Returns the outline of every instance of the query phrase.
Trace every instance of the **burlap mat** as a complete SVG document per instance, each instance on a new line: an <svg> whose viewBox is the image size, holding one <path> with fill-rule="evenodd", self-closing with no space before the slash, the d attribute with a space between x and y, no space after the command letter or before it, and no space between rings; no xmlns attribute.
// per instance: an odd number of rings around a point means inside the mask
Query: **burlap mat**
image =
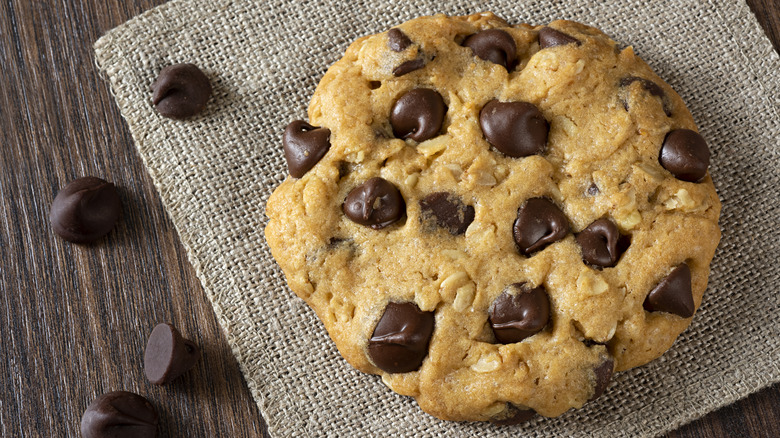
<svg viewBox="0 0 780 438"><path fill-rule="evenodd" d="M780 268L779 150L780 60L744 2L724 0L673 2L631 1L619 4L590 0L558 2L505 0L488 2L427 0L410 3L395 1L329 2L182 0L160 6L109 32L95 44L97 62L109 79L115 98L231 345L272 436L361 437L648 436L660 434L780 380ZM540 419L518 428L443 422L419 411L414 400L391 393L378 378L354 371L339 355L313 312L289 290L263 239L265 201L286 175L280 137L288 121L305 117L308 101L326 68L340 58L349 43L360 36L377 33L416 16L438 13L467 14L489 9L511 22L545 23L560 17L592 24L638 52L685 99L713 153L711 172L724 204L722 219L723 239L714 262L709 289L692 325L663 357L644 367L618 374L600 400L556 419ZM192 62L202 67L213 82L215 93L203 115L182 123L159 117L150 104L149 87L162 67L177 62Z"/></svg>

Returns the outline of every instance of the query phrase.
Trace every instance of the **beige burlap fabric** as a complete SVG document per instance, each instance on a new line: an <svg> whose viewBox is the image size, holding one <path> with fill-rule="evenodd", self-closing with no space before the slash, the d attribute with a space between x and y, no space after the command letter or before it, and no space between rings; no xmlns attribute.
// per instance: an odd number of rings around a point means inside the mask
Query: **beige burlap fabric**
<svg viewBox="0 0 780 438"><path fill-rule="evenodd" d="M95 44L97 62L107 77L139 151L159 191L273 436L308 437L366 437L655 436L780 380L780 267L780 202L777 198L780 181L780 116L780 60L744 2L725 0L668 2L573 0L552 4L542 0L465 1L427 0L415 2L384 1L298 2L287 0L176 0L148 12L109 32ZM644 367L618 374L600 400L556 419L540 419L516 428L443 422L419 411L414 400L391 393L378 378L354 371L339 355L313 312L289 290L263 239L264 205L272 190L287 176L279 137L289 120L305 118L308 101L326 68L340 58L349 43L360 36L377 33L416 16L438 13L467 14L489 9L512 22L545 23L560 17L592 24L638 52L685 99L713 153L711 171L724 205L722 219L723 239L714 261L709 289L692 325L662 358ZM150 104L149 88L162 66L187 61L201 66L213 82L215 93L204 114L184 122L161 119Z"/></svg>

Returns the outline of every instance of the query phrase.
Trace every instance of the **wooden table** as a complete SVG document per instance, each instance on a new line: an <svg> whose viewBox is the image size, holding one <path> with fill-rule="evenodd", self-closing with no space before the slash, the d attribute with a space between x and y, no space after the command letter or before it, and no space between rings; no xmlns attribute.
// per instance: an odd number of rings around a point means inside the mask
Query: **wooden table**
<svg viewBox="0 0 780 438"><path fill-rule="evenodd" d="M153 400L161 414L161 437L241 437L268 436L262 419L220 329L212 309L134 146L127 128L104 81L93 64L92 43L105 32L164 0L5 0L0 3L0 281L0 437L52 437L79 436L79 421L85 407L100 393L121 389L137 392ZM93 246L79 246L64 242L52 233L47 214L54 195L68 181L86 175L100 176L118 185L124 204L124 216L113 233ZM780 437L780 383L670 433L670 437ZM149 384L141 370L146 337L155 323L172 322L205 350L200 365L173 384L162 388ZM780 45L780 4L775 0L747 0L777 49Z"/></svg>

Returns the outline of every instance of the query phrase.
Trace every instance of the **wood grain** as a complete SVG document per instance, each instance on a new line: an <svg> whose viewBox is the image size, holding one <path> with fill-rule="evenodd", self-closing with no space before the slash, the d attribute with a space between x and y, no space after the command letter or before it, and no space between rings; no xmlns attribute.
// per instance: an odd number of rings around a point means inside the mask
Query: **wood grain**
<svg viewBox="0 0 780 438"><path fill-rule="evenodd" d="M92 44L100 35L163 0L2 0L0 7L0 151L0 296L0 437L45 437L78 436L80 418L85 407L100 393L125 389L148 397L161 413L161 437L268 437L265 426L176 233L147 174L105 82L93 64ZM114 232L93 246L79 246L66 243L50 232L48 209L57 190L73 179L88 175L99 176L118 185L124 206L123 217ZM670 433L670 437L780 436L780 385L775 385ZM160 388L146 382L142 369L143 351L148 333L159 322L171 322L205 350L199 366L169 386ZM748 1L777 49L780 41L780 6L773 0Z"/></svg>

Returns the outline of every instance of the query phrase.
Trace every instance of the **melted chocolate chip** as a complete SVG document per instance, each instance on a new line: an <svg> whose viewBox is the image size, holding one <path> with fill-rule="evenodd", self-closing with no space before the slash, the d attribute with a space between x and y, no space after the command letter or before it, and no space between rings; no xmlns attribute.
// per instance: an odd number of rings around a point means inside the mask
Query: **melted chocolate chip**
<svg viewBox="0 0 780 438"><path fill-rule="evenodd" d="M389 373L403 373L418 370L428 352L428 346L434 327L434 312L422 312L415 303L407 302L405 303L389 303L378 323L368 343L368 354L376 366Z"/></svg>
<svg viewBox="0 0 780 438"><path fill-rule="evenodd" d="M544 198L532 198L525 202L518 211L517 218L513 226L513 236L520 252L527 256L545 247L550 244L562 239L568 234L570 227L565 214L552 202Z"/></svg>
<svg viewBox="0 0 780 438"><path fill-rule="evenodd" d="M438 226L445 229L452 235L463 235L474 219L475 215L474 207L469 205L464 204L460 198L453 194L444 192L437 192L427 196L420 201L420 205L422 213L421 218L422 222L428 222L432 220Z"/></svg>
<svg viewBox="0 0 780 438"><path fill-rule="evenodd" d="M407 35L403 33L400 29L393 28L388 31L388 47L393 51L398 52L402 52L412 44L412 42Z"/></svg>
<svg viewBox="0 0 780 438"><path fill-rule="evenodd" d="M58 193L53 202L50 211L50 221L56 234L68 241L75 243L87 243L92 242L102 237L111 231L119 217L121 210L121 201L114 185L96 177L83 177L70 182Z"/></svg>
<svg viewBox="0 0 780 438"><path fill-rule="evenodd" d="M517 51L516 44L512 36L508 33L502 30L496 29L487 29L479 32L470 36L463 42L463 46L471 48L474 55L484 60L504 66L508 71L512 71L517 63Z"/></svg>
<svg viewBox="0 0 780 438"><path fill-rule="evenodd" d="M595 377L592 396L590 397L588 401L593 401L602 395L606 389L611 379L614 368L614 360L610 357L606 357L594 370L594 377Z"/></svg>
<svg viewBox="0 0 780 438"><path fill-rule="evenodd" d="M710 152L704 139L697 132L687 129L675 129L667 134L662 145L659 157L660 164L678 179L690 182L700 181L706 174L710 160Z"/></svg>
<svg viewBox="0 0 780 438"><path fill-rule="evenodd" d="M570 44L574 43L578 45L582 45L580 41L564 33L549 27L544 27L539 32L539 41L541 49Z"/></svg>
<svg viewBox="0 0 780 438"><path fill-rule="evenodd" d="M536 416L536 412L531 409L521 409L510 403L506 403L506 409L496 416L489 420L493 424L503 426L520 424L528 421L532 419Z"/></svg>
<svg viewBox="0 0 780 438"><path fill-rule="evenodd" d="M500 295L496 299L491 306L489 312L489 321L498 342L505 344L519 342L539 332L547 325L550 315L549 298L543 286L531 288L525 283L516 283L511 285Z"/></svg>
<svg viewBox="0 0 780 438"><path fill-rule="evenodd" d="M192 341L183 338L177 329L169 324L162 323L155 327L149 337L145 351L144 360L144 370L147 377L150 382L157 385L165 385L180 376L193 367L201 355L200 350Z"/></svg>
<svg viewBox="0 0 780 438"><path fill-rule="evenodd" d="M671 109L669 108L669 104L663 89L657 84L647 79L634 76L630 76L621 79L619 83L620 90L627 90L632 83L637 82L649 93L653 96L659 97L662 101L664 111L667 116L671 116ZM629 106L628 97L625 95L621 99L624 107L628 112Z"/></svg>
<svg viewBox="0 0 780 438"><path fill-rule="evenodd" d="M374 177L350 191L345 200L342 209L346 216L354 222L376 229L381 229L399 220L405 212L405 202L398 189L391 183L379 177Z"/></svg>
<svg viewBox="0 0 780 438"><path fill-rule="evenodd" d="M300 178L322 159L330 147L330 130L326 128L315 127L301 120L297 120L290 123L286 128L283 135L283 147L290 175L296 178Z"/></svg>
<svg viewBox="0 0 780 438"><path fill-rule="evenodd" d="M396 67L393 71L393 75L396 77L399 77L424 67L426 63L424 59L419 58L417 59L411 60L404 62Z"/></svg>
<svg viewBox="0 0 780 438"><path fill-rule="evenodd" d="M153 438L157 436L158 414L149 401L140 395L124 391L117 391L104 394L95 399L87 408L82 417L80 428L82 437L87 438Z"/></svg>
<svg viewBox="0 0 780 438"><path fill-rule="evenodd" d="M664 312L671 313L686 318L693 316L695 309L692 293L691 278L690 268L686 263L682 263L673 269L669 275L663 279L650 291L643 304L644 309L650 312Z"/></svg>
<svg viewBox="0 0 780 438"><path fill-rule="evenodd" d="M501 152L512 157L522 157L541 153L545 146L547 141L549 126L543 115L533 104L524 102L500 102L496 100L492 100L485 105L480 112L479 121L483 132L488 142Z"/></svg>
<svg viewBox="0 0 780 438"><path fill-rule="evenodd" d="M391 110L390 121L394 134L397 138L410 139L420 142L435 137L441 129L446 111L446 107L442 97L439 93L433 90L424 88L417 88L406 93L395 102Z"/></svg>
<svg viewBox="0 0 780 438"><path fill-rule="evenodd" d="M603 218L595 221L589 225L576 236L576 240L581 247L583 260L590 265L601 267L612 267L616 265L621 255L627 248L630 242L629 236L622 236L614 223L608 219Z"/></svg>
<svg viewBox="0 0 780 438"><path fill-rule="evenodd" d="M183 119L196 114L203 110L212 93L212 87L206 75L196 66L192 64L176 64L162 69L158 77L152 85L152 102L160 114L166 117L176 119Z"/></svg>

